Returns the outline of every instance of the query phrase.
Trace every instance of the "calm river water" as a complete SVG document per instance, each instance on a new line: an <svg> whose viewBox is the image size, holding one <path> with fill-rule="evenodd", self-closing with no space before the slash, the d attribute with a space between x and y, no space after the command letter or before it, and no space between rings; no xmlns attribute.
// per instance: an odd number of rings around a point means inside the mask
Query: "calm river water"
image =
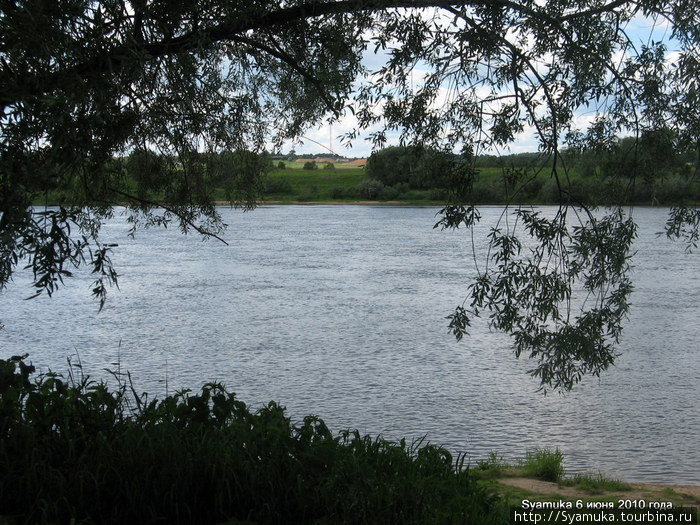
<svg viewBox="0 0 700 525"><path fill-rule="evenodd" d="M52 297L23 301L30 293L27 276L20 274L0 297L1 357L28 352L35 365L65 373L67 356L79 354L85 370L96 378L108 378L105 368L129 369L138 388L163 395L167 378L169 389L196 387L209 380L221 381L253 407L274 399L286 406L293 420L317 413L335 430L349 427L391 438L423 436L454 451L466 451L473 462L494 451L512 460L534 447L561 448L568 472L599 471L632 481L700 483L700 354L699 349L700 257L655 235L663 227L667 210L643 208L633 210L641 228L636 246L633 305L616 366L599 379L589 378L567 395L536 393L537 383L526 374L528 362L514 359L508 337L477 326L471 338L458 342L448 333L446 316L463 300L473 269L470 240L466 233L434 230L435 208L363 206L269 206L247 213L223 208L228 246L167 230L140 231L133 240L126 237L128 226L123 218L116 218L105 227L103 240L120 243L113 257L120 273L120 291L113 290L101 314L89 295L89 276L77 277ZM484 207L483 227L494 224L502 209Z"/></svg>

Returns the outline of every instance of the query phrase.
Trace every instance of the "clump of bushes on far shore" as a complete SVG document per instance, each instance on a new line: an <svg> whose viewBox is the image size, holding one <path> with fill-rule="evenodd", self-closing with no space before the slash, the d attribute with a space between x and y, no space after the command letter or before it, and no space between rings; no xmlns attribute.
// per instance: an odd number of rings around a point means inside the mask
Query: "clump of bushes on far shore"
<svg viewBox="0 0 700 525"><path fill-rule="evenodd" d="M495 492L477 483L461 455L455 458L444 448L422 443L394 442L346 431L334 436L319 417L308 416L299 424L293 424L281 406L272 402L254 412L221 385L209 382L197 395L184 391L159 401L136 396L125 380L113 392L104 384L71 375L67 379L52 373L38 375L23 355L0 362L0 520L36 523L60 522L97 523L214 523L231 520L259 523L499 523L507 521L507 513Z"/></svg>

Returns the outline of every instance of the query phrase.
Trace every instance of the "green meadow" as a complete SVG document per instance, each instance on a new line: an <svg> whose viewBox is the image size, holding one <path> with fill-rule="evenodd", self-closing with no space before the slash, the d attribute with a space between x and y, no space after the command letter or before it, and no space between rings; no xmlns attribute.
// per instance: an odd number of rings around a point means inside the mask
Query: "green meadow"
<svg viewBox="0 0 700 525"><path fill-rule="evenodd" d="M365 178L364 168L351 167L309 170L303 169L303 164L297 163L290 163L289 167L282 169L275 169L266 176L265 200L295 201L357 200L359 193L353 193Z"/></svg>
<svg viewBox="0 0 700 525"><path fill-rule="evenodd" d="M298 202L345 202L370 201L425 205L442 205L449 197L448 192L442 188L416 189L405 183L392 186L386 186L369 178L363 168L349 167L309 170L291 163L284 169L275 169L266 175L263 201L271 202L291 203ZM621 177L606 177L599 175L582 175L576 170L571 170L564 179L566 187L566 197L573 202L605 204L612 204L617 201L626 201L634 204L661 205L693 204L700 201L700 185L680 175L671 175L650 181ZM546 170L519 173L517 177L513 177L511 172L499 167L484 167L477 170L470 195L473 202L480 204L500 204L513 203L536 204L557 204L561 199L556 179Z"/></svg>

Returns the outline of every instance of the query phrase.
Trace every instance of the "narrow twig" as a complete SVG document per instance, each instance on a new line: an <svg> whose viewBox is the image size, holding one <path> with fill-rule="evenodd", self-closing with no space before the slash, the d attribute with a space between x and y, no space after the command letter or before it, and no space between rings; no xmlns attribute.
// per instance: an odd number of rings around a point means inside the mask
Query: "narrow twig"
<svg viewBox="0 0 700 525"><path fill-rule="evenodd" d="M202 228L192 221L174 209L161 202L152 201L148 199L141 198L111 187L107 188L112 192L134 201L138 202L145 205L157 207L161 207L168 212L173 214L182 220L196 231L202 235L215 238L226 245L229 245L225 240L218 235Z"/></svg>

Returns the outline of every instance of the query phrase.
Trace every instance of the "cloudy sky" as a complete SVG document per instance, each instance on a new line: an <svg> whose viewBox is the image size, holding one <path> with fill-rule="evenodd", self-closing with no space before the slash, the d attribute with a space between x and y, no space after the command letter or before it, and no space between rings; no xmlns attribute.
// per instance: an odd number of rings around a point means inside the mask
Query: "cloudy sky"
<svg viewBox="0 0 700 525"><path fill-rule="evenodd" d="M297 154L334 153L351 157L368 157L372 151L371 143L367 139L371 132L379 128L368 129L355 140L350 148L345 147L340 138L344 134L352 130L356 125L356 119L350 114L346 114L340 121L330 125L326 123L314 129L308 131L298 143L287 142L281 152L286 153L293 149ZM670 39L670 26L664 21L654 21L638 16L629 23L626 30L635 45L639 46L648 44L652 41L664 41L669 48L668 61L673 60L676 53L673 48L678 44ZM498 152L494 151L489 153L501 154L537 151L538 143L534 129L526 128L524 132L519 135L514 143L506 150ZM597 109L583 107L575 114L576 124L583 130L594 117ZM365 54L363 62L368 69L375 70L384 64L386 55L375 54L368 50ZM388 145L398 144L398 132L392 134L388 133ZM420 75L420 70L414 70L417 79Z"/></svg>

